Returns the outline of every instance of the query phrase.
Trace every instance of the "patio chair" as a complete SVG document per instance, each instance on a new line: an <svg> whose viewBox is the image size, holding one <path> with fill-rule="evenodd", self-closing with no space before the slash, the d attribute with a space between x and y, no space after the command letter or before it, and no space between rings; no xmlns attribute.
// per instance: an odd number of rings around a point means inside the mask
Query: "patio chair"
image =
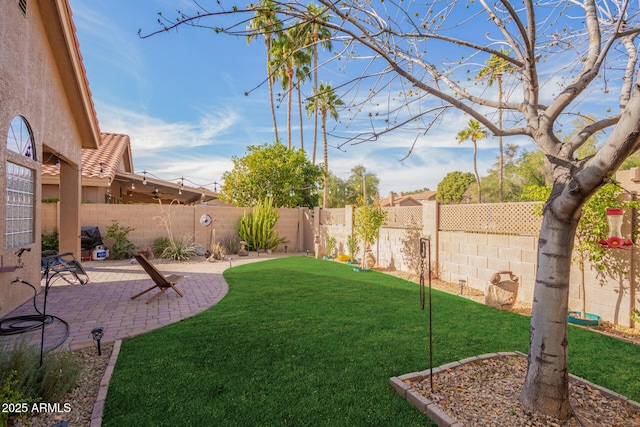
<svg viewBox="0 0 640 427"><path fill-rule="evenodd" d="M145 302L148 304L157 298L169 289L173 289L181 297L183 297L183 293L174 286L184 277L174 274L167 276L161 273L143 254L135 255L136 261L141 265L154 282L155 285L131 297L132 300L152 290L157 287L161 290Z"/></svg>

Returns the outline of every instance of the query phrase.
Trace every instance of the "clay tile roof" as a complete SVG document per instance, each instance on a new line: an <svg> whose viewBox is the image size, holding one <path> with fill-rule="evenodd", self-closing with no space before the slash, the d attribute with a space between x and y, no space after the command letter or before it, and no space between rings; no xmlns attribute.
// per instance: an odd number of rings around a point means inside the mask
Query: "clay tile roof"
<svg viewBox="0 0 640 427"><path fill-rule="evenodd" d="M109 178L114 179L126 152L130 144L130 139L128 135L107 133L101 133L101 143L99 149L82 149L82 176L87 177L99 177L101 168L105 178ZM50 175L59 175L60 171L53 165L42 165L42 173Z"/></svg>
<svg viewBox="0 0 640 427"><path fill-rule="evenodd" d="M425 191L420 193L414 194L412 194L412 197L417 200L435 200L435 197L437 192L435 191Z"/></svg>

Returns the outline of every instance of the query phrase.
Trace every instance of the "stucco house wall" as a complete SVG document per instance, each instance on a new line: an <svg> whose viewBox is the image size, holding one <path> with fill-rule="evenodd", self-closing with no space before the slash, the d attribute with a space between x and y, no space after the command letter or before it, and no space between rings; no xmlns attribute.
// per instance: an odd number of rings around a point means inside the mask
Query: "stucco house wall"
<svg viewBox="0 0 640 427"><path fill-rule="evenodd" d="M37 159L31 160L8 150L6 142L0 144L0 175L3 179L3 189L0 193L0 211L6 220L6 194L7 161L15 162L35 171L34 242L26 246L32 250L22 257L26 265L21 270L0 272L0 317L33 296L29 287L9 283L18 275L37 286L40 281L41 188L40 167L41 162L53 162L60 157L66 205L64 209L67 219L60 224L65 230L62 247L68 250L79 251L79 215L77 211L79 200L79 173L82 146L96 148L99 140L97 124L77 46L69 6L66 0L39 0L26 2L26 13L21 9L18 1L0 1L0 130L6 137L12 118L22 116L31 127ZM6 246L6 221L0 221L0 262L4 268L16 264L16 248Z"/></svg>

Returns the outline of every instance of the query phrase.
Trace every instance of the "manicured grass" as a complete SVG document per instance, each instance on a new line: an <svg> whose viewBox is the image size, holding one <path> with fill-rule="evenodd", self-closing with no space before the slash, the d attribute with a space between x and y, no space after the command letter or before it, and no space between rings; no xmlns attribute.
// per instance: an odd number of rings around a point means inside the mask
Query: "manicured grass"
<svg viewBox="0 0 640 427"><path fill-rule="evenodd" d="M417 426L432 425L428 419L393 391L389 384L389 377L428 369L428 312L420 310L418 285L377 272L355 273L350 266L306 257L293 257L237 266L224 272L231 291L220 303L199 315L124 342L109 388L103 426ZM527 353L530 318L490 308L455 296L433 291L434 366L483 353L518 350ZM640 348L574 327L570 331L570 372L640 401Z"/></svg>

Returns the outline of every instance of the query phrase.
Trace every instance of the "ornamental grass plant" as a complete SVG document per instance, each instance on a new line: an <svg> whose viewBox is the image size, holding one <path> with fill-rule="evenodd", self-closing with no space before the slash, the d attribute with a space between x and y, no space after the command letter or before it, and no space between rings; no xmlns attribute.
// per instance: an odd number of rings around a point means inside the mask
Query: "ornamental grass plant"
<svg viewBox="0 0 640 427"><path fill-rule="evenodd" d="M224 276L229 285L229 292L218 304L193 317L124 341L109 388L103 422L104 427L128 425L147 426L423 426L433 424L390 387L389 377L427 369L429 365L429 313L420 309L418 284L373 271L369 274L356 274L351 266L305 257L289 257L238 266L225 271ZM433 356L434 366L485 353L519 350L526 353L529 340L529 317L499 310L456 296L433 290L432 295L433 319ZM571 327L569 360L572 373L640 401L640 348L582 329Z"/></svg>

